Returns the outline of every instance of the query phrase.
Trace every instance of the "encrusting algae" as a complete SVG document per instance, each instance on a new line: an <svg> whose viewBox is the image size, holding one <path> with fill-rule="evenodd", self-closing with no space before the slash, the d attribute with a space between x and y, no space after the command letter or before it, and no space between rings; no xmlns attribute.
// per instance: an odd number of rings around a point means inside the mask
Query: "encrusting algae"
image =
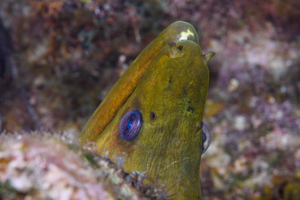
<svg viewBox="0 0 300 200"><path fill-rule="evenodd" d="M66 132L62 134L45 132L40 132L13 134L2 133L0 137L0 198L5 200L38 199L53 199L76 200L88 199L99 200L120 199L129 200L146 199L144 200L166 199L166 195L164 195L164 186L155 184L147 185L143 185L143 179L147 178L147 175L135 172L130 175L123 171L119 164L115 164L108 159L96 154L93 148L93 144L89 144L83 148L80 147L74 134Z"/></svg>
<svg viewBox="0 0 300 200"><path fill-rule="evenodd" d="M209 149L201 158L201 187L203 198L219 200L243 199L248 200L270 193L273 199L283 199L282 192L287 182L273 183L273 177L293 177L299 168L300 152L299 132L300 128L300 107L299 103L300 85L299 72L300 51L299 24L300 0L253 1L229 3L225 1L143 1L99 0L84 3L80 0L52 0L36 1L0 0L1 23L11 39L3 38L0 44L1 57L0 66L1 70L0 81L1 94L0 99L0 132L4 130L11 133L23 130L65 130L70 123L78 132L95 109L104 98L112 86L146 45L158 35L165 27L178 19L184 19L194 25L199 35L200 46L205 53L211 49L218 54L209 64L210 84L205 108L204 121L213 133L213 142ZM11 79L11 74L19 74L18 78ZM286 181L295 184L297 180ZM3 32L0 28L0 39Z"/></svg>

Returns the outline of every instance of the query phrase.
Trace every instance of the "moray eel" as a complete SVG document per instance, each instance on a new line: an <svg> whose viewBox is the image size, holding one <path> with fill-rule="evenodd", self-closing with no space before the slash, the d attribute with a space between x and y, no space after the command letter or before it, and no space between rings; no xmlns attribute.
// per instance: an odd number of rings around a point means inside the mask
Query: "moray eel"
<svg viewBox="0 0 300 200"><path fill-rule="evenodd" d="M124 73L85 125L79 137L81 145L91 142L96 144L97 152L103 155L109 151L108 157L113 160L117 157L124 157L125 161L122 167L127 171L134 171L146 172L151 178L159 183L164 184L169 188L168 194L177 199L202 199L200 184L200 176L199 172L201 155L207 148L206 144L209 136L208 131L202 122L209 81L209 72L207 64L214 54L210 52L204 56L199 45L197 33L193 26L185 22L179 21L170 25L153 41L145 48Z"/></svg>

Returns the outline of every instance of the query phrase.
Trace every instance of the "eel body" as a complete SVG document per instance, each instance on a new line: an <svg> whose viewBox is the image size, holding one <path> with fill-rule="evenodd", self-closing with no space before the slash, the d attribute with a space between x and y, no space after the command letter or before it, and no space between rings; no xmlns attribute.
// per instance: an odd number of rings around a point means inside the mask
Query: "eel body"
<svg viewBox="0 0 300 200"><path fill-rule="evenodd" d="M193 26L186 22L178 21L168 27L142 51L114 86L104 100L93 114L84 127L79 137L82 146L88 142L95 142L98 152L103 155L108 151L108 157L114 160L118 157L125 157L123 167L125 171L135 171L146 172L151 178L160 183L166 184L166 188L170 188L169 195L173 194L175 199L202 199L200 184L200 176L199 172L201 155L203 148L202 122L209 81L209 71L207 65L214 53L203 54L198 42L198 36Z"/></svg>

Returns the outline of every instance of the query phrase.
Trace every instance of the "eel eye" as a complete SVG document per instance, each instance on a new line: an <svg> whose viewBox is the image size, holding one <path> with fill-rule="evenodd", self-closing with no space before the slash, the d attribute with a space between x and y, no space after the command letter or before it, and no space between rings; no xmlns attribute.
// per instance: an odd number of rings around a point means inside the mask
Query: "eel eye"
<svg viewBox="0 0 300 200"><path fill-rule="evenodd" d="M134 139L137 135L141 127L142 123L142 116L140 112L136 110L134 110L125 114L122 118L120 122L119 127L120 136L125 140L129 141Z"/></svg>
<svg viewBox="0 0 300 200"><path fill-rule="evenodd" d="M211 140L211 136L209 131L207 127L203 124L202 129L203 138L202 145L202 154L206 152L210 144Z"/></svg>

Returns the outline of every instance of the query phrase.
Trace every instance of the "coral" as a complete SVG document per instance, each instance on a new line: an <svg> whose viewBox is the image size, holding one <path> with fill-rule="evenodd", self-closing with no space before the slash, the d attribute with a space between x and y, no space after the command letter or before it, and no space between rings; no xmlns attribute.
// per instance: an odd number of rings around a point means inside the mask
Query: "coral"
<svg viewBox="0 0 300 200"><path fill-rule="evenodd" d="M45 132L22 133L11 135L3 133L0 137L0 195L2 199L82 199L167 199L163 192L160 185L145 185L143 180L147 176L144 174L135 174L130 175L126 173L118 166L106 158L99 156L94 153L93 144L86 146L82 149L77 145L75 134L69 131L62 134Z"/></svg>
<svg viewBox="0 0 300 200"><path fill-rule="evenodd" d="M210 71L210 85L204 122L209 128L212 135L212 144L202 158L201 165L202 190L205 199L251 199L275 192L282 183L272 182L277 176L295 177L299 168L300 98L299 53L299 31L300 0L232 1L149 0L145 1L99 0L50 0L38 1L0 0L0 13L1 21L0 36L12 42L0 43L0 67L0 131L4 129L13 133L22 130L44 129L49 130L72 130L78 133L86 121L99 104L115 82L144 47L156 37L158 33L175 20L184 20L194 25L200 36L200 45L204 53L214 51L216 55L209 65ZM286 185L296 184L293 177Z"/></svg>

